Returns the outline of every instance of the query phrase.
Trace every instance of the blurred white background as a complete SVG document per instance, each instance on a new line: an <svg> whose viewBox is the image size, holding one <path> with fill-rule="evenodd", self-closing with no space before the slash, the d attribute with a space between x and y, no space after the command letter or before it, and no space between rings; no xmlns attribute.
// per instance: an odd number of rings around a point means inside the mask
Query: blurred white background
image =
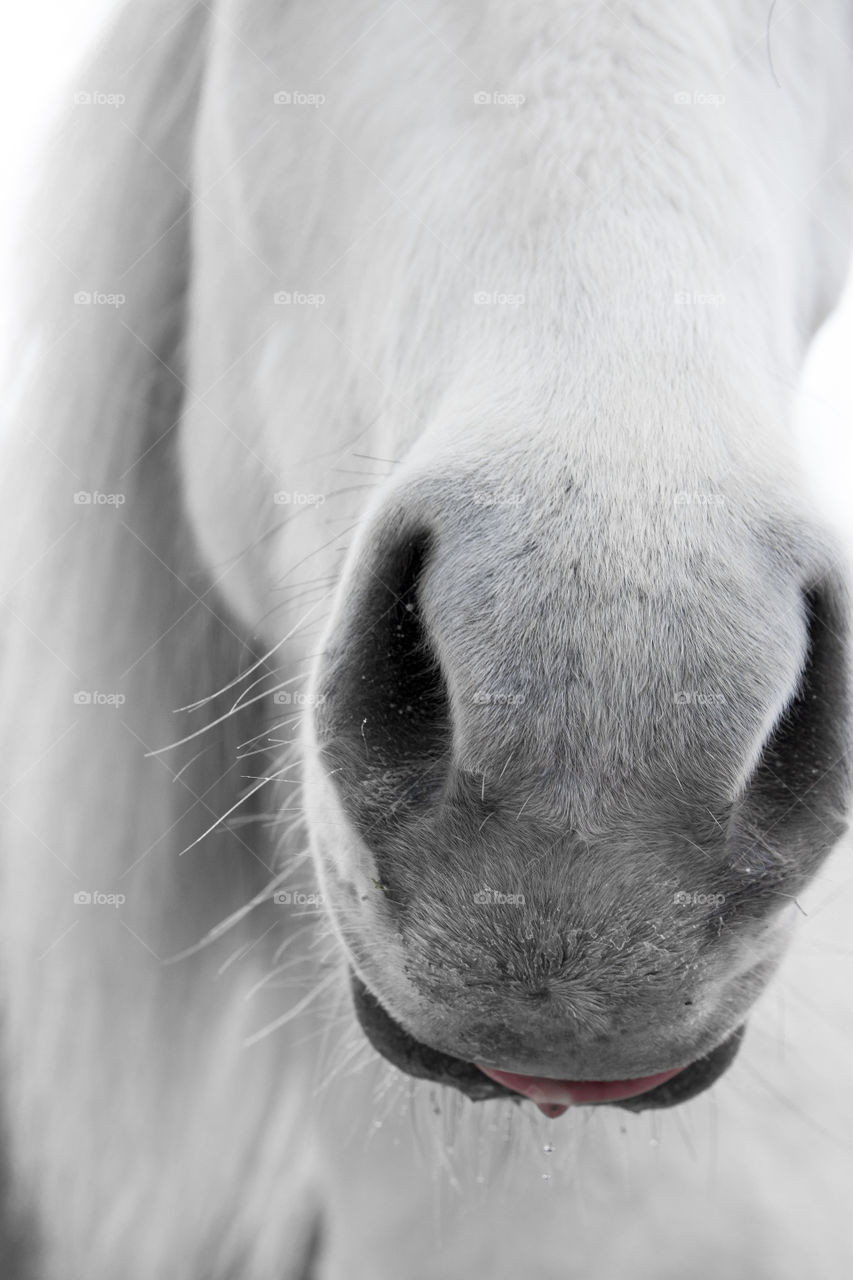
<svg viewBox="0 0 853 1280"><path fill-rule="evenodd" d="M63 102L68 100L67 89L81 58L104 18L114 7L114 0L25 0L25 4L6 5L2 21L0 45L0 156L3 188L0 203L0 230L5 245L10 221L14 216L18 192L40 138Z"/></svg>
<svg viewBox="0 0 853 1280"><path fill-rule="evenodd" d="M62 106L71 104L75 70L87 46L116 0L28 0L23 4L8 6L3 21L0 48L0 243L0 255L4 254L41 139ZM819 490L825 515L840 526L853 553L853 291L848 288L844 302L816 339L804 375L800 398L798 436L810 475Z"/></svg>

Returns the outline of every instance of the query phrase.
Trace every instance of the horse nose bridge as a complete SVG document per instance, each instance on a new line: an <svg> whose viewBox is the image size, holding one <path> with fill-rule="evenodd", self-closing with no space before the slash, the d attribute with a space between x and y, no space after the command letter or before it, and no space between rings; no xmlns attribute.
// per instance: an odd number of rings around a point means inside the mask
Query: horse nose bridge
<svg viewBox="0 0 853 1280"><path fill-rule="evenodd" d="M454 467L423 471L387 492L383 505L366 531L348 572L349 589L338 613L338 625L330 638L334 651L350 640L353 625L367 626L374 634L384 612L419 613L422 641L442 664L449 683L477 665L486 681L510 667L522 668L535 647L534 626L562 600L577 566L568 525L542 509L547 505L544 479L526 498L498 468L483 476L475 469ZM473 706L499 705L500 698L481 698ZM533 678L542 678L540 662ZM580 511L573 522L585 520Z"/></svg>

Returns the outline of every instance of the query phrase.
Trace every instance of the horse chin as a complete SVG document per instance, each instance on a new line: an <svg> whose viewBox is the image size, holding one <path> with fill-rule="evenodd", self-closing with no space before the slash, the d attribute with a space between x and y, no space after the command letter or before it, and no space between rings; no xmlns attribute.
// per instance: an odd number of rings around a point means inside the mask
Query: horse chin
<svg viewBox="0 0 853 1280"><path fill-rule="evenodd" d="M473 1101L507 1099L517 1103L524 1100L522 1094L489 1077L474 1064L439 1051L417 1040L393 1019L361 979L351 969L350 978L354 1009L362 1030L374 1049L395 1067L414 1078L452 1087ZM747 1024L742 1023L720 1043L659 1085L635 1096L584 1105L615 1105L634 1112L670 1107L689 1101L717 1082L735 1059L743 1039ZM556 1117L565 1108L557 1107L550 1110L543 1106L544 1113Z"/></svg>

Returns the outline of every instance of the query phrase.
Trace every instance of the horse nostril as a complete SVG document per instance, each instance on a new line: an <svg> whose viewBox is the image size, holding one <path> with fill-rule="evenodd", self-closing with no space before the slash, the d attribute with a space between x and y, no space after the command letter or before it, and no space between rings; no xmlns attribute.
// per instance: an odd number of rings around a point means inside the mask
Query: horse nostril
<svg viewBox="0 0 853 1280"><path fill-rule="evenodd" d="M446 684L419 609L418 585L430 553L429 535L421 531L398 538L370 559L355 585L345 616L322 658L318 681L317 737L324 763L332 776L349 818L361 836L378 826L401 821L406 813L420 809L443 788L452 735Z"/></svg>
<svg viewBox="0 0 853 1280"><path fill-rule="evenodd" d="M798 688L771 734L732 813L728 832L734 868L747 877L742 889L729 894L722 918L726 921L765 911L767 895L777 894L781 884L790 897L805 884L846 827L846 810L850 784L850 691L848 685L848 616L840 584L826 581L802 594L807 625L808 651ZM783 821L787 852L783 856L778 847Z"/></svg>

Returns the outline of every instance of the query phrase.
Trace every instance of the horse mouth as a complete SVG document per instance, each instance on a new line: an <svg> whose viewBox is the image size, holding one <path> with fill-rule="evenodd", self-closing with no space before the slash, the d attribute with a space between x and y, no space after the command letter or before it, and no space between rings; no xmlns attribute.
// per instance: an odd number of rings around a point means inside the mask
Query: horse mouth
<svg viewBox="0 0 853 1280"><path fill-rule="evenodd" d="M636 1112L673 1106L690 1100L714 1084L730 1066L737 1054L745 1031L745 1022L713 1049L683 1067L646 1077L620 1081L570 1081L528 1077L484 1067L453 1057L419 1042L393 1019L363 982L351 971L351 985L355 1010L364 1034L377 1052L409 1076L456 1088L474 1102L502 1098L519 1102L526 1098L533 1101L546 1116L557 1119L570 1105L614 1105Z"/></svg>

